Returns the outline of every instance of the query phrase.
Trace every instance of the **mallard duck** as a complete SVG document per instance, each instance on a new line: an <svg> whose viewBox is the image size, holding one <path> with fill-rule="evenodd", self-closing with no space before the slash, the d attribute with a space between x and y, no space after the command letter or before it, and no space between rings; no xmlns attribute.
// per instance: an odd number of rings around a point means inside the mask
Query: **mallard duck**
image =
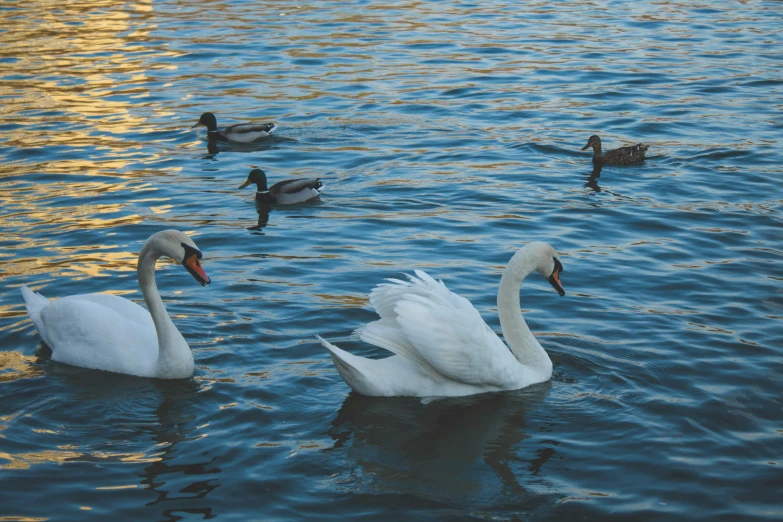
<svg viewBox="0 0 783 522"><path fill-rule="evenodd" d="M263 204L294 204L303 202L319 196L320 191L325 187L320 178L312 179L306 179L302 178L285 180L277 183L268 188L266 176L263 170L259 169L254 169L249 174L247 179L239 188L244 188L251 184L255 183L257 187L256 202Z"/></svg>
<svg viewBox="0 0 783 522"><path fill-rule="evenodd" d="M369 294L369 302L381 318L356 331L363 341L390 351L396 355L381 359L370 359L351 354L317 336L322 345L328 350L341 377L358 394L373 396L415 396L419 397L460 396L505 390L514 390L549 380L552 373L552 361L529 329L520 311L520 286L527 275L536 272L547 279L560 296L566 295L559 278L563 269L558 252L548 244L538 242L525 245L512 257L502 275L497 295L498 313L506 345L483 320L474 306L466 299L448 290L443 281L438 281L418 269L408 282L396 280L378 286Z"/></svg>
<svg viewBox="0 0 783 522"><path fill-rule="evenodd" d="M252 124L248 123L232 125L222 130L218 129L215 115L211 112L207 112L202 114L198 122L192 128L203 126L207 127L209 140L214 141L226 141L240 143L251 143L269 137L276 128L276 123Z"/></svg>
<svg viewBox="0 0 783 522"><path fill-rule="evenodd" d="M182 263L185 269L203 286L211 283L201 263L202 254L191 238L178 230L164 230L151 236L144 244L138 257L137 276L147 309L119 296L106 294L85 294L68 296L52 301L22 285L21 290L28 314L42 338L52 351L52 360L70 365L144 377L167 379L191 378L194 368L194 360L189 346L172 321L159 294L155 280L155 266L158 259L165 256Z"/></svg>
<svg viewBox="0 0 783 522"><path fill-rule="evenodd" d="M593 162L597 164L606 165L625 165L644 161L644 155L649 146L641 143L631 146L623 147L602 153L601 140L598 135L594 135L589 138L588 143L580 150L585 150L591 146L593 149Z"/></svg>

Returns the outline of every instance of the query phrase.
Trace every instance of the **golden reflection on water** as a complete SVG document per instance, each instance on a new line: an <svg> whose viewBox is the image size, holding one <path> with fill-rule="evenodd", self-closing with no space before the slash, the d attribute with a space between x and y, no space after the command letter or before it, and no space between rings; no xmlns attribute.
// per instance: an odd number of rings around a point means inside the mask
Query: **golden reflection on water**
<svg viewBox="0 0 783 522"><path fill-rule="evenodd" d="M10 276L27 275L67 275L75 280L81 280L94 277L109 276L118 272L136 272L137 254L130 252L112 252L84 253L78 256L73 256L67 252L62 252L57 247L56 251L64 257L58 258L45 257L25 258L18 258L3 264L3 269L6 275Z"/></svg>
<svg viewBox="0 0 783 522"><path fill-rule="evenodd" d="M16 351L2 351L0 354L0 383L8 382L26 378L37 377L43 374L43 369L34 365L37 358L34 356L28 356ZM0 420L10 420L10 418L0 418ZM0 426L1 431L5 426Z"/></svg>
<svg viewBox="0 0 783 522"><path fill-rule="evenodd" d="M105 452L86 453L64 449L14 454L0 452L0 458L9 462L0 464L0 469L16 469L20 470L27 469L34 465L51 463L62 464L68 462L106 462L153 463L162 460L160 456L151 456L141 453L130 453L126 454Z"/></svg>
<svg viewBox="0 0 783 522"><path fill-rule="evenodd" d="M57 3L57 10L42 2L6 2L0 14L0 23L6 30L0 34L0 58L8 60L17 74L24 74L25 78L0 81L6 104L5 113L29 112L24 115L25 133L12 133L8 143L19 148L49 146L62 143L94 145L96 132L103 143L128 147L128 141L114 136L144 125L145 120L132 110L139 102L135 99L132 103L123 97L107 98L120 90L124 95L146 96L148 80L149 32L155 27L151 23L152 0L141 0L117 9L114 2L102 1ZM53 132L35 124L46 123L51 115L36 115L28 110L54 109L67 113L67 122L80 124ZM156 46L151 50L155 55L173 56L179 54Z"/></svg>
<svg viewBox="0 0 783 522"><path fill-rule="evenodd" d="M150 76L150 58L180 55L151 40L150 32L154 29L151 0L143 0L118 8L113 1L86 2L5 2L0 14L0 58L11 73L0 77L0 102L6 123L18 126L5 135L5 145L12 149L42 151L39 159L8 162L0 167L0 180L13 177L13 181L0 184L0 229L8 230L7 249L42 253L37 258L17 258L2 264L4 275L62 274L66 270L80 277L97 277L108 271L135 271L135 252L106 252L75 255L93 246L60 247L61 241L40 239L40 234L30 234L31 229L44 223L53 236L66 231L105 229L141 223L144 219L137 213L127 213L128 203L124 197L111 204L105 204L105 193L153 190L139 179L146 173L135 171L130 178L123 171L146 144L133 137L150 132L150 127L141 107L150 107L158 114L158 102L144 100L155 83ZM143 161L154 164L160 156L146 150ZM110 149L111 156L90 154L87 149ZM154 212L167 212L166 199L159 199ZM21 182L16 180L39 179L42 174L50 178L45 182ZM114 178L110 181L85 181L90 177ZM88 198L100 198L104 204L91 203ZM68 151L66 157L59 157L59 151ZM72 201L82 201L81 205L73 206Z"/></svg>

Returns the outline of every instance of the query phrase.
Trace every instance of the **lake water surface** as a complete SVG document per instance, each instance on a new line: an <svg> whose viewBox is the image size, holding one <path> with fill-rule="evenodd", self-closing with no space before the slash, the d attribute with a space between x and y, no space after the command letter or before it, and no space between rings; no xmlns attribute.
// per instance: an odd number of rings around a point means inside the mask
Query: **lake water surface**
<svg viewBox="0 0 783 522"><path fill-rule="evenodd" d="M783 117L783 12L780 2L292 2L216 1L64 2L11 0L0 9L0 521L177 520L607 520L770 521L782 519L783 461ZM314 337L317 332L360 356L383 357L385 352L353 339L350 332L373 318L366 295L381 280L422 268L474 303L491 327L499 333L495 295L503 267L519 246L546 240L562 253L566 296L559 297L542 277L532 277L521 288L524 316L556 365L551 381L521 391L433 401L366 398L351 393ZM69 367L54 362L25 312L19 288L24 283L50 297L106 291L143 303L136 279L136 257L146 237L167 227L190 233L202 251L212 285L202 289L176 263L160 262L157 279L169 312L192 348L198 368L190 381L155 381ZM263 168L271 180L320 176L327 186L320 200L292 207L256 209L251 189L237 190L251 168ZM221 126L250 120L278 122L278 137L256 148L208 150L204 131L190 128L209 109ZM594 171L584 145L591 134L601 134L606 149L641 142L652 144L645 164Z"/></svg>

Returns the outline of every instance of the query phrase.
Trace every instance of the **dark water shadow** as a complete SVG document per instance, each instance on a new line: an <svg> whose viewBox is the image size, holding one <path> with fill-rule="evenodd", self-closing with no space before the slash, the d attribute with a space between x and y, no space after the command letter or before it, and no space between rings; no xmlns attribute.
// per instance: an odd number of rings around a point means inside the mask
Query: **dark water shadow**
<svg viewBox="0 0 783 522"><path fill-rule="evenodd" d="M436 400L426 404L415 398L372 398L352 393L347 397L327 432L334 441L333 449L344 451L349 465L362 470L373 490L402 492L424 497L460 503L467 496L474 499L485 497L512 496L518 501L526 502L537 495L527 492L524 483L540 473L545 465L556 453L553 440L544 448L539 443L528 459L521 456L528 450L520 447L530 436L524 419L526 410L538 408L550 388L549 382L524 390Z"/></svg>
<svg viewBox="0 0 783 522"><path fill-rule="evenodd" d="M273 135L258 141L250 143L245 143L229 142L207 139L207 153L206 158L214 158L219 152L230 152L249 153L269 150L277 148L282 144L288 142L296 142L296 139Z"/></svg>

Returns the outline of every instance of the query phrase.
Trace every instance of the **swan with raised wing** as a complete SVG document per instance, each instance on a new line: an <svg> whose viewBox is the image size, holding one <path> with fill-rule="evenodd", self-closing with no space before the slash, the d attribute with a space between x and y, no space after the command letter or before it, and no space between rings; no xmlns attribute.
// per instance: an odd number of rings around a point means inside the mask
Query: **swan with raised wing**
<svg viewBox="0 0 783 522"><path fill-rule="evenodd" d="M137 267L138 282L149 312L140 306L119 296L104 294L88 294L68 296L52 301L22 285L21 290L28 313L44 342L52 349L52 360L69 365L145 377L172 379L192 377L194 367L193 355L187 343L169 317L156 285L154 272L157 260L164 255L181 263L202 286L211 282L201 265L202 253L188 235L176 230L164 230L151 236L144 244L139 255Z"/></svg>
<svg viewBox="0 0 783 522"><path fill-rule="evenodd" d="M376 287L370 294L370 303L381 318L356 331L363 341L395 353L391 357L375 360L353 355L317 336L323 346L328 349L339 374L352 389L360 394L374 396L416 396L420 397L461 396L485 392L518 389L550 379L553 366L548 355L530 331L520 311L519 291L524 277L535 271L544 276L561 296L565 294L559 276L563 269L559 253L548 244L538 242L525 245L512 257L501 278L497 300L501 326L508 348L483 320L474 306L466 299L448 290L442 281L436 281L423 271L415 271L416 276L409 276L409 282L394 280Z"/></svg>

